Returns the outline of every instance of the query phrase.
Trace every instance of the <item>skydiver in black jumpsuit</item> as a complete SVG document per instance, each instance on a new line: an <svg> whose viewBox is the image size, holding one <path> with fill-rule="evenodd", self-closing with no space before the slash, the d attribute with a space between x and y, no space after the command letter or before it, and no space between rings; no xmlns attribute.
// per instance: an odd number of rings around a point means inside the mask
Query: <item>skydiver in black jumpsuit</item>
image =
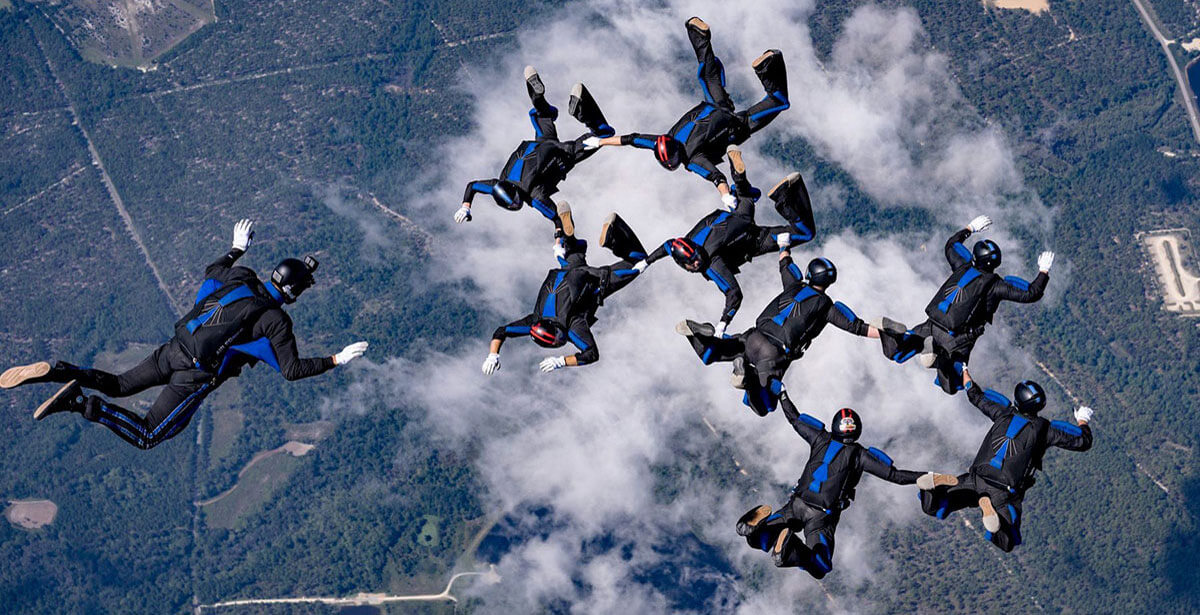
<svg viewBox="0 0 1200 615"><path fill-rule="evenodd" d="M864 472L898 485L918 484L922 488L956 484L952 475L916 472L897 469L886 454L875 448L864 448L856 442L863 430L858 414L846 407L834 414L830 432L816 418L799 412L784 393L780 400L785 415L798 434L810 444L810 456L800 479L787 502L776 513L767 505L756 506L741 517L736 525L738 534L745 537L749 546L771 553L776 567L801 567L816 579L821 579L833 569L834 536L842 511L849 507L855 495L855 488ZM803 542L797 535L803 532Z"/></svg>
<svg viewBox="0 0 1200 615"><path fill-rule="evenodd" d="M1037 383L1030 381L1019 382L1014 391L1015 403L994 390L985 390L973 383L965 366L963 376L969 400L993 422L968 472L958 477L956 486L940 487L921 491L922 511L941 520L953 512L970 507L980 507L986 538L1003 551L1010 552L1021 542L1022 503L1026 492L1034 483L1034 474L1041 466L1045 452L1052 447L1075 451L1087 451L1092 445L1093 437L1089 424L1094 411L1083 405L1074 414L1078 425L1062 421L1050 421L1036 415L1046 403L1046 394Z"/></svg>
<svg viewBox="0 0 1200 615"><path fill-rule="evenodd" d="M539 345L546 348L559 348L569 342L579 350L573 355L548 357L539 364L541 371L548 372L568 366L583 366L599 360L598 348L590 328L597 321L596 312L607 298L633 281L640 272L633 267L635 262L645 257L645 250L632 231L615 213L607 221L610 249L621 260L603 267L590 267L586 261L586 242L572 237L560 238L556 243L555 251L561 267L549 271L535 302L534 311L526 316L496 329L482 371L489 376L500 368L499 351L506 338L529 336Z"/></svg>
<svg viewBox="0 0 1200 615"><path fill-rule="evenodd" d="M204 399L228 379L239 376L241 369L261 361L276 369L289 381L315 376L364 354L367 342L353 343L332 357L299 358L291 319L282 309L313 283L312 272L317 266L315 259L285 259L275 268L270 282L264 285L251 269L233 265L248 247L253 234L250 220L242 220L236 225L233 247L226 255L209 265L192 309L176 325L176 335L131 370L119 374L79 367L60 361L52 366L47 361L12 368L0 375L0 389L41 382L67 383L33 413L36 420L63 411L80 413L87 420L103 424L127 442L141 449L149 449L182 432ZM165 386L144 418L97 395L86 396L81 389L90 388L110 397L127 397L157 386Z"/></svg>
<svg viewBox="0 0 1200 615"><path fill-rule="evenodd" d="M644 263L637 266L643 268L669 255L685 270L701 274L716 285L725 295L725 307L717 326L716 337L720 337L740 307L744 295L736 278L740 266L751 261L754 257L775 251L780 244L794 246L809 242L815 235L815 226L811 204L804 182L799 173L792 173L773 187L768 196L775 202L777 211L788 220L790 224L765 227L755 224L757 192L748 181L741 153L734 145L728 151L738 206L733 211L715 210L698 222L686 236L669 240L649 255Z"/></svg>
<svg viewBox="0 0 1200 615"><path fill-rule="evenodd" d="M583 84L575 84L569 102L569 113L590 130L572 141L559 141L555 122L559 111L544 99L545 88L534 68L530 66L525 69L526 86L533 106L529 113L535 132L535 140L521 142L504 166L499 178L471 181L466 187L461 207L455 215L455 221L460 223L472 220L471 205L476 193L491 194L498 205L506 209L516 210L527 203L555 224L556 235L574 235L574 228L569 208L562 208L550 197L558 191L557 186L576 165L597 152L599 138L613 135L615 131L606 121L597 104Z"/></svg>
<svg viewBox="0 0 1200 615"><path fill-rule="evenodd" d="M704 364L733 360L733 385L745 391L743 402L762 417L773 411L783 386L782 379L791 363L801 357L815 338L830 324L855 335L877 339L879 332L856 316L848 306L832 300L825 291L836 279L836 269L828 259L818 258L808 264L808 281L792 260L786 243L781 242L779 266L784 290L760 314L754 327L739 335L727 337L718 336L712 324L685 321L678 324L676 330L687 337Z"/></svg>
<svg viewBox="0 0 1200 615"><path fill-rule="evenodd" d="M728 208L733 209L735 202L726 178L717 168L729 145L739 145L789 107L786 72L782 51L775 49L767 50L751 64L767 95L747 110L737 112L726 90L723 65L712 51L710 27L698 17L691 17L685 25L699 64L698 75L705 99L682 116L667 133L662 135L633 133L620 136L610 136L600 140L600 145L625 145L652 150L661 165L672 172L682 164L688 170L711 182L716 186Z"/></svg>
<svg viewBox="0 0 1200 615"><path fill-rule="evenodd" d="M971 251L962 243L968 236L989 227L992 221L986 216L978 216L966 227L950 237L945 246L945 255L953 271L926 308L928 320L912 329L898 322L885 318L880 326L883 352L886 357L901 364L920 352L922 365L938 370L935 384L951 395L962 389L961 367L968 362L972 349L1002 301L1032 303L1041 299L1049 279L1048 275L1055 254L1044 251L1038 258L1039 274L1031 283L1015 276L1001 277L994 272L1001 262L1000 246L990 240L978 241Z"/></svg>

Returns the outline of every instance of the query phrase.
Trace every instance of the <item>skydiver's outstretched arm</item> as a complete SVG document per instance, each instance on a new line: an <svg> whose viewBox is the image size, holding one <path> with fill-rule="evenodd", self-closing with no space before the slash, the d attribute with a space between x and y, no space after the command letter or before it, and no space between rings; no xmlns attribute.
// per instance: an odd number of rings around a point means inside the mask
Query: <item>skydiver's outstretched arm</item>
<svg viewBox="0 0 1200 615"><path fill-rule="evenodd" d="M971 262L972 258L972 252L962 242L973 233L970 229L964 228L957 232L948 239L945 248L945 256L952 269L956 269Z"/></svg>
<svg viewBox="0 0 1200 615"><path fill-rule="evenodd" d="M1073 451L1086 451L1091 448L1093 441L1093 435L1087 420L1081 420L1078 425L1056 420L1051 422L1051 426L1047 433L1047 445Z"/></svg>
<svg viewBox="0 0 1200 615"><path fill-rule="evenodd" d="M701 155L697 155L688 160L686 166L687 170L714 184L718 190L723 195L730 194L730 188L726 177L718 168L716 163Z"/></svg>
<svg viewBox="0 0 1200 615"><path fill-rule="evenodd" d="M291 381L316 376L334 368L337 364L332 356L305 358L300 358L290 317L280 309L266 311L255 323L252 334L252 339L267 338L279 370L286 380Z"/></svg>
<svg viewBox="0 0 1200 615"><path fill-rule="evenodd" d="M602 138L599 143L602 146L632 146L636 148L652 150L655 149L655 142L659 135L652 134L630 133L624 135Z"/></svg>
<svg viewBox="0 0 1200 615"><path fill-rule="evenodd" d="M223 256L207 266L205 272L206 277L211 277L233 266L238 259L248 248L253 238L253 221L249 219L243 219L235 224L232 245L229 251Z"/></svg>
<svg viewBox="0 0 1200 615"><path fill-rule="evenodd" d="M566 366L581 366L596 362L599 358L598 348L587 321L585 317L580 316L572 319L571 325L568 331L568 339L580 351L575 354L566 357Z"/></svg>
<svg viewBox="0 0 1200 615"><path fill-rule="evenodd" d="M804 282L804 274L800 269L793 261L788 250L784 250L780 252L779 265L783 288L786 289Z"/></svg>
<svg viewBox="0 0 1200 615"><path fill-rule="evenodd" d="M994 285L991 290L991 295L996 299L1021 303L1033 303L1038 301L1043 297L1049 278L1047 272L1040 272L1033 281L1028 283L1021 279L1014 276L1006 277Z"/></svg>
<svg viewBox="0 0 1200 615"><path fill-rule="evenodd" d="M498 353L505 340L509 338L528 335L530 331L530 327L537 322L537 316L531 313L520 319L497 328L494 332L490 347L490 353Z"/></svg>
<svg viewBox="0 0 1200 615"><path fill-rule="evenodd" d="M968 368L964 364L963 369L963 382L968 394L968 399L986 416L993 421L997 420L1009 411L1010 403L1002 394L989 390L985 390L974 382L970 375Z"/></svg>
<svg viewBox="0 0 1200 615"><path fill-rule="evenodd" d="M486 179L484 180L475 180L468 183L465 189L462 205L456 213L454 217L455 222L460 223L470 221L472 217L470 212L474 196L478 193L489 194L493 194L493 188L499 180L493 179Z"/></svg>
<svg viewBox="0 0 1200 615"><path fill-rule="evenodd" d="M839 301L834 303L833 309L829 310L826 317L828 323L852 334L859 336L875 338L879 337L878 331L858 317L848 306Z"/></svg>
<svg viewBox="0 0 1200 615"><path fill-rule="evenodd" d="M785 390L780 393L779 400L783 413L796 432L808 442L812 444L818 435L824 432L824 425L817 419L809 415L800 413L793 403Z"/></svg>
<svg viewBox="0 0 1200 615"><path fill-rule="evenodd" d="M705 277L710 280L724 293L725 303L720 322L727 326L740 308L743 300L743 293L734 273L720 257L711 260L709 267L704 273Z"/></svg>
<svg viewBox="0 0 1200 615"><path fill-rule="evenodd" d="M647 264L652 264L657 261L660 260L670 254L670 241L665 242L649 254L645 260Z"/></svg>
<svg viewBox="0 0 1200 615"><path fill-rule="evenodd" d="M899 485L907 485L914 484L924 473L898 469L893 464L892 460L885 453L873 447L866 450L866 454L860 456L862 467L865 472L889 482Z"/></svg>

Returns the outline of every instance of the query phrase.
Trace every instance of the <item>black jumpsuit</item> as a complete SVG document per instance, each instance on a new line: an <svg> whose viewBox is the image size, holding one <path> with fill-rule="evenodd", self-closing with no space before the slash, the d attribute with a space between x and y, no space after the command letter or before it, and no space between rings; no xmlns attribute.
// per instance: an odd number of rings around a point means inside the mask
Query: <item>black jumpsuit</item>
<svg viewBox="0 0 1200 615"><path fill-rule="evenodd" d="M1093 436L1088 424L1078 425L1062 421L1051 421L1038 416L1020 413L1012 403L1000 393L982 388L972 383L967 388L968 399L993 422L968 472L958 477L958 485L921 492L922 511L941 520L953 512L970 507L977 507L981 496L989 497L1000 519L1001 527L997 533L985 532L985 537L1003 551L1010 552L1021 543L1022 504L1025 492L1033 485L1033 474L1040 468L1045 451L1052 447L1075 451L1086 451L1092 446Z"/></svg>
<svg viewBox="0 0 1200 615"><path fill-rule="evenodd" d="M580 251L560 260L561 268L550 270L539 292L533 312L522 318L497 328L493 335L494 341L529 335L531 326L543 319L554 321L567 331L568 339L578 350L575 358L580 366L599 360L599 351L590 327L597 321L596 312L605 299L626 286L637 277L638 271L633 268L634 262L624 260L602 267L589 267Z"/></svg>
<svg viewBox="0 0 1200 615"><path fill-rule="evenodd" d="M972 232L964 228L950 238L945 245L945 255L953 271L926 308L927 321L903 333L881 331L881 342L884 355L898 363L903 363L922 350L927 338L931 338L937 374L934 382L950 395L962 389L962 365L968 362L973 347L993 317L1001 301L1032 303L1041 299L1049 280L1048 274L1040 272L1031 283L1014 276L1005 277L973 267L971 251L962 243Z"/></svg>
<svg viewBox="0 0 1200 615"><path fill-rule="evenodd" d="M781 400L783 411L796 432L810 444L810 456L802 475L787 502L773 514L760 522L746 538L751 547L769 551L783 528L805 535L802 544L797 536L790 537L784 547L782 561L777 564L786 567L801 567L818 579L823 578L833 567L834 536L841 512L850 506L855 494L855 488L865 472L897 485L913 485L923 473L897 469L887 455L875 448L864 448L857 443L837 441L820 421L808 414L801 414L785 395Z"/></svg>
<svg viewBox="0 0 1200 615"><path fill-rule="evenodd" d="M745 142L751 134L763 128L790 106L787 88L786 70L782 55L778 54L763 63L755 71L766 93L765 97L745 111L735 112L735 107L725 88L725 77L723 65L713 52L709 36L688 28L688 34L699 64L697 74L703 90L704 100L684 114L666 134L682 144L684 152L682 164L690 171L718 186L727 183L726 177L718 170L718 165L725 155L727 147ZM621 144L654 151L658 135L633 133L621 136Z"/></svg>
<svg viewBox="0 0 1200 615"><path fill-rule="evenodd" d="M517 187L523 200L553 223L557 231L562 231L562 223L558 215L557 206L551 197L558 191L558 185L577 164L594 154L597 150L584 148L583 141L591 136L602 137L611 136L615 131L607 123L597 123L589 127L589 132L581 135L572 141L559 141L555 122L558 116L558 109L549 104L542 96L532 96L533 106L529 113L536 139L522 142L511 155L498 178L468 182L462 202L471 203L476 193L492 194L494 186L501 181L511 182Z"/></svg>
<svg viewBox="0 0 1200 615"><path fill-rule="evenodd" d="M708 268L702 272L703 276L714 283L725 296L725 305L720 321L729 324L742 304L743 294L736 276L741 265L750 262L754 257L778 251L777 237L782 233L790 233L790 246L802 245L815 237L815 225L811 205L802 181L795 184L796 188L781 196L776 208L781 212L787 212L792 218L789 225L760 226L755 223L756 203L752 195L754 190L744 173L733 172L738 205L733 211L715 210L699 221L685 236L700 247L708 261ZM671 241L666 241L646 258L650 265L672 253Z"/></svg>
<svg viewBox="0 0 1200 615"><path fill-rule="evenodd" d="M254 287L256 296L274 298L275 305L255 313L252 322L245 323L235 345L214 372L200 369L177 337L164 344L133 368L120 374L112 374L98 369L70 369L65 378L78 380L80 385L112 397L127 397L157 386L164 387L144 418L99 396L90 396L83 416L91 421L100 423L137 448L149 449L176 435L185 428L203 400L227 379L239 375L241 368L263 361L279 371L289 381L318 375L335 367L331 357L299 358L291 320L281 307L281 299L271 284L263 285L251 269L233 266L243 252L234 248L226 255L208 266L205 272L206 282L201 293L216 286L243 284ZM198 295L197 304L204 298Z"/></svg>
<svg viewBox="0 0 1200 615"><path fill-rule="evenodd" d="M689 338L696 353L706 365L714 362L731 361L742 356L753 371L745 380L746 390L743 402L762 417L774 410L782 385L782 379L791 362L800 358L814 339L830 324L855 335L866 336L870 328L847 305L832 300L828 295L804 282L803 274L788 255L780 260L780 271L784 289L760 314L754 327L735 337L717 338L696 334Z"/></svg>

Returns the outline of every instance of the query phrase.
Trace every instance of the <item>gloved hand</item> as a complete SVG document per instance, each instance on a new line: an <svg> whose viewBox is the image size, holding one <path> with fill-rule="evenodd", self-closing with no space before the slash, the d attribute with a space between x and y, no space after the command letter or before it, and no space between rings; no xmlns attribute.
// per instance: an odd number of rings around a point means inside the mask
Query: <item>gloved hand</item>
<svg viewBox="0 0 1200 615"><path fill-rule="evenodd" d="M648 266L648 262L645 260L639 260L632 268L639 273L644 272Z"/></svg>
<svg viewBox="0 0 1200 615"><path fill-rule="evenodd" d="M597 149L601 147L601 138L596 136L591 136L583 140L583 143L585 150L592 150Z"/></svg>
<svg viewBox="0 0 1200 615"><path fill-rule="evenodd" d="M363 355L369 346L368 342L360 341L347 346L333 357L335 365L343 365L354 359Z"/></svg>
<svg viewBox="0 0 1200 615"><path fill-rule="evenodd" d="M723 338L727 327L727 323L723 321L719 321L714 328L714 338Z"/></svg>
<svg viewBox="0 0 1200 615"><path fill-rule="evenodd" d="M556 241L553 250L554 254L556 258L565 260L567 254L566 249L562 241Z"/></svg>
<svg viewBox="0 0 1200 615"><path fill-rule="evenodd" d="M1048 273L1052 266L1054 259L1054 253L1050 251L1044 251L1039 256L1037 262L1039 270L1044 273Z"/></svg>
<svg viewBox="0 0 1200 615"><path fill-rule="evenodd" d="M471 209L469 205L464 204L454 215L454 221L460 224L472 220Z"/></svg>
<svg viewBox="0 0 1200 615"><path fill-rule="evenodd" d="M1090 407L1082 406L1075 411L1074 415L1077 422L1082 425L1091 422L1094 412Z"/></svg>
<svg viewBox="0 0 1200 615"><path fill-rule="evenodd" d="M916 484L920 490L930 490L940 486L954 486L958 484L957 477L952 475L929 472L917 478Z"/></svg>
<svg viewBox="0 0 1200 615"><path fill-rule="evenodd" d="M735 196L729 193L721 195L721 200L725 209L731 211L735 209L737 201Z"/></svg>
<svg viewBox="0 0 1200 615"><path fill-rule="evenodd" d="M987 215L980 215L975 218L967 225L967 229L973 233L982 231L991 226L992 220Z"/></svg>
<svg viewBox="0 0 1200 615"><path fill-rule="evenodd" d="M247 250L253 238L254 234L252 229L253 221L249 219L243 219L235 224L234 231L234 236L232 246L235 249L243 251Z"/></svg>
<svg viewBox="0 0 1200 615"><path fill-rule="evenodd" d="M552 357L548 357L540 362L539 366L542 372L547 373L562 368L566 366L566 361L565 357L559 356L554 356Z"/></svg>
<svg viewBox="0 0 1200 615"><path fill-rule="evenodd" d="M500 369L501 365L498 353L489 353L482 366L482 372L486 375L490 375Z"/></svg>
<svg viewBox="0 0 1200 615"><path fill-rule="evenodd" d="M790 246L790 233L783 232L776 236L776 241L778 248L782 251L788 249Z"/></svg>

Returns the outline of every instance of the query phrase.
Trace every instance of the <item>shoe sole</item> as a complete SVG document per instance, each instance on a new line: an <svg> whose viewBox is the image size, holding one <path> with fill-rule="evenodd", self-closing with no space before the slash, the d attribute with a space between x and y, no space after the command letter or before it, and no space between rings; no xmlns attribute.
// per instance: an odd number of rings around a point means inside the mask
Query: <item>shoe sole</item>
<svg viewBox="0 0 1200 615"><path fill-rule="evenodd" d="M982 522L985 528L992 533L999 529L999 518L989 497L981 497L978 504L982 514ZM995 525L995 530L987 527L991 524ZM990 524L989 521L992 520Z"/></svg>
<svg viewBox="0 0 1200 615"><path fill-rule="evenodd" d="M936 474L934 478L934 488L945 486L953 487L958 485L958 480L956 476L947 474Z"/></svg>
<svg viewBox="0 0 1200 615"><path fill-rule="evenodd" d="M526 74L525 79L526 82L530 87L536 96L544 96L545 92L544 84L542 82L538 73L534 70L531 74Z"/></svg>
<svg viewBox="0 0 1200 615"><path fill-rule="evenodd" d="M697 30L706 34L710 32L709 25L701 19L697 17L691 17L686 23L687 27L695 28Z"/></svg>
<svg viewBox="0 0 1200 615"><path fill-rule="evenodd" d="M564 201L557 204L557 212L562 225L564 234L570 236L574 236L575 226L574 228L571 209L569 203Z"/></svg>
<svg viewBox="0 0 1200 615"><path fill-rule="evenodd" d="M780 533L772 547L772 557L776 565L779 566L783 564L783 549L790 535L790 529L785 528Z"/></svg>
<svg viewBox="0 0 1200 615"><path fill-rule="evenodd" d="M777 54L778 52L774 50L768 50L761 55L752 62L752 68L757 69L759 68L761 64L771 57Z"/></svg>
<svg viewBox="0 0 1200 615"><path fill-rule="evenodd" d="M908 331L908 327L902 323L893 320L887 317L882 317L881 322L881 326L880 328L890 333L897 335L903 335Z"/></svg>
<svg viewBox="0 0 1200 615"><path fill-rule="evenodd" d="M762 521L771 515L772 511L771 507L767 505L761 505L755 509L755 514L751 517L742 521L739 525L738 530L739 535L746 536L750 534ZM744 526L748 530L744 533L741 531Z"/></svg>
<svg viewBox="0 0 1200 615"><path fill-rule="evenodd" d="M686 337L690 337L694 335L686 320L685 321L681 321L675 325L675 332Z"/></svg>
<svg viewBox="0 0 1200 615"><path fill-rule="evenodd" d="M745 174L746 170L742 157L741 152L735 145L730 145L727 150L727 154L732 168L737 174Z"/></svg>
<svg viewBox="0 0 1200 615"><path fill-rule="evenodd" d="M730 378L730 382L734 389L745 390L745 361L743 357L738 357L733 361L732 372Z"/></svg>
<svg viewBox="0 0 1200 615"><path fill-rule="evenodd" d="M607 217L602 226L599 238L599 245L604 248L609 248L608 235L611 228L616 219L617 214L613 213Z"/></svg>
<svg viewBox="0 0 1200 615"><path fill-rule="evenodd" d="M794 172L781 179L768 193L768 198L776 201L780 200L782 191L796 178L800 176L800 172Z"/></svg>
<svg viewBox="0 0 1200 615"><path fill-rule="evenodd" d="M37 362L32 364L10 368L0 375L0 388L5 389L10 389L21 385L31 379L45 377L50 371L51 367L48 362Z"/></svg>
<svg viewBox="0 0 1200 615"><path fill-rule="evenodd" d="M39 406L34 412L33 417L36 420L42 420L46 414L47 410L66 393L77 385L77 381L72 380L63 386L53 395Z"/></svg>
<svg viewBox="0 0 1200 615"><path fill-rule="evenodd" d="M582 83L577 83L572 88L570 95L568 106L568 114L578 119L579 110L579 106L582 102L584 89Z"/></svg>

